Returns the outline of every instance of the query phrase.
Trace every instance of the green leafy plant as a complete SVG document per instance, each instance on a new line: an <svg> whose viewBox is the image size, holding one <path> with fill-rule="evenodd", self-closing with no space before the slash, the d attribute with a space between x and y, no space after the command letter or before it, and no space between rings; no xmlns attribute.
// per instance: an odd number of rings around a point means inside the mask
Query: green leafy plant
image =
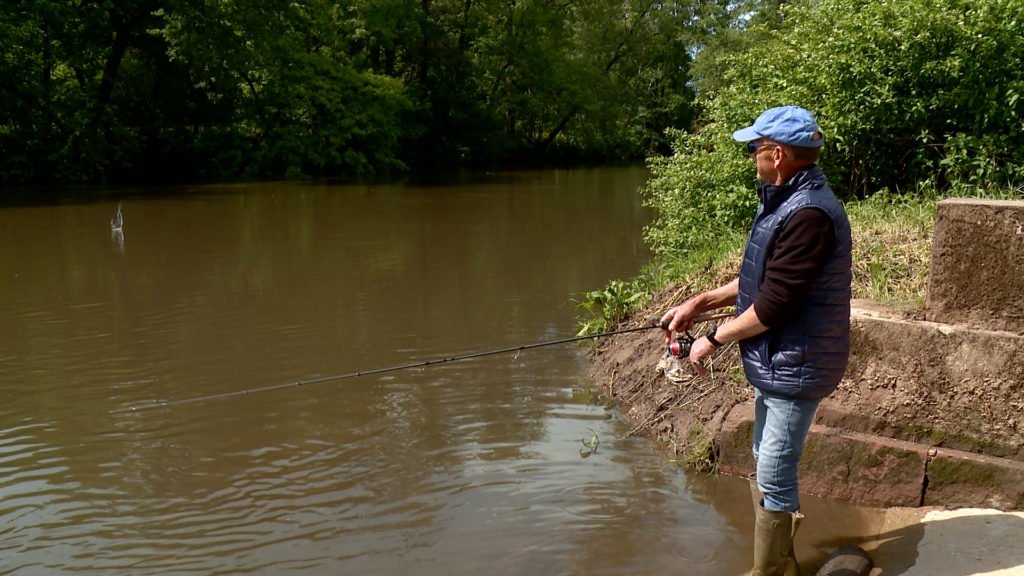
<svg viewBox="0 0 1024 576"><path fill-rule="evenodd" d="M597 290L584 293L582 299L576 301L577 308L586 314L579 320L578 329L578 335L583 336L596 334L604 332L623 320L633 311L646 303L650 292L650 286L642 277L631 281L614 280L602 290Z"/></svg>

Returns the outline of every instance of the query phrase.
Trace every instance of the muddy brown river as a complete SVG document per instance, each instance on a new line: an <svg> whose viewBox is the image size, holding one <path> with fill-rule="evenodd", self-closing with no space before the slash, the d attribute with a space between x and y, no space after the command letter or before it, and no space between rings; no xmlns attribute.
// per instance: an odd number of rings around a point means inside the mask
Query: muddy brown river
<svg viewBox="0 0 1024 576"><path fill-rule="evenodd" d="M647 175L642 167L482 174L440 184L369 186L281 183L71 192L64 202L19 200L0 211L0 574L268 574L564 575L675 574L739 575L750 566L752 513L744 481L685 473L642 438L628 438L629 422L597 399L586 378L583 354L573 346L557 346L200 402L176 404L175 400L320 379L371 369L574 336L574 296L636 273L648 258L641 230L652 218L636 191ZM871 522L874 512L811 501L819 520L804 545L825 550L836 537ZM110 229L119 205L124 219L120 231ZM155 402L170 402L163 408L132 410Z"/></svg>

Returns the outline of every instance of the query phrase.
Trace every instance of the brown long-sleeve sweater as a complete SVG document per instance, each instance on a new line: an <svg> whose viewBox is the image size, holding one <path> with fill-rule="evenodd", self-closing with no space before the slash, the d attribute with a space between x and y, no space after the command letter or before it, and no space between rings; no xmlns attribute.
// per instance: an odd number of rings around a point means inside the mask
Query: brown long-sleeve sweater
<svg viewBox="0 0 1024 576"><path fill-rule="evenodd" d="M808 207L795 212L778 236L773 249L767 260L764 278L753 306L760 322L770 328L784 323L807 294L814 279L820 274L825 262L835 245L834 226L830 217L818 208Z"/></svg>

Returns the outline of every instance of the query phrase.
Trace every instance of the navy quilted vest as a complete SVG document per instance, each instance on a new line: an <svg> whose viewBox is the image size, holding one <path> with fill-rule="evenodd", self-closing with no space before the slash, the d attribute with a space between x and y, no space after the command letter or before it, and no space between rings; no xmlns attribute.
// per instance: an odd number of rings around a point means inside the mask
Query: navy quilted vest
<svg viewBox="0 0 1024 576"><path fill-rule="evenodd" d="M836 238L834 250L807 295L787 322L741 342L740 347L745 373L751 384L769 394L805 398L823 398L836 389L847 366L850 346L851 256L852 243L849 222L842 206L827 184L819 167L815 165L799 172L782 186L762 185L761 200L741 266L737 304L737 316L753 304L763 281L766 261L780 232L794 213L801 208L814 207L824 211L833 221Z"/></svg>

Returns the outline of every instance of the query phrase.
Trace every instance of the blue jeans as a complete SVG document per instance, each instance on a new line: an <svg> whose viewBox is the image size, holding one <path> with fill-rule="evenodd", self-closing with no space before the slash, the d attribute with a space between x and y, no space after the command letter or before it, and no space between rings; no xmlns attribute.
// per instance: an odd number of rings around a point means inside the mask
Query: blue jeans
<svg viewBox="0 0 1024 576"><path fill-rule="evenodd" d="M820 400L791 398L767 395L755 388L755 419L752 448L756 467L757 484L763 495L763 506L766 510L796 512L799 508L799 496L797 471L807 434Z"/></svg>

